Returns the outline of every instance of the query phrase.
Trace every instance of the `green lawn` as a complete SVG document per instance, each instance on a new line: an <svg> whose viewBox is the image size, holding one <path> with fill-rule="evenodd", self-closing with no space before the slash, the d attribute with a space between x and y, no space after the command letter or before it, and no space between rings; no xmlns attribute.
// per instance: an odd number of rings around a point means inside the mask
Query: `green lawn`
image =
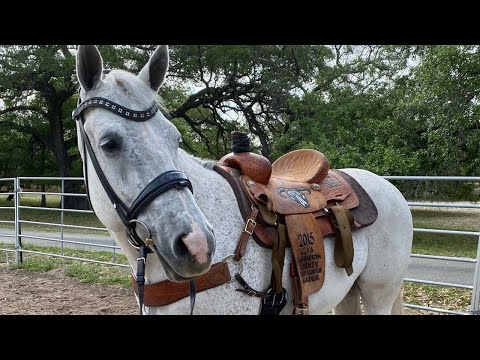
<svg viewBox="0 0 480 360"><path fill-rule="evenodd" d="M434 308L444 309L453 311L466 312L470 310L472 291L467 289L454 288L405 282L403 286L403 299L404 303L426 306ZM408 314L420 315L425 314L439 314L438 312L434 312L408 308L404 311Z"/></svg>
<svg viewBox="0 0 480 360"><path fill-rule="evenodd" d="M63 268L68 276L75 277L87 282L105 284L105 285L118 284L127 288L131 288L130 275L130 269L125 267L109 265L63 258L33 253L23 253L23 262L19 265L14 265L14 252L0 251L0 263L9 263L11 268L21 268L33 271L45 272L57 268ZM107 251L89 251L65 248L62 253L60 248L52 246L47 247L43 246L27 245L23 246L25 250L55 254L106 262L113 262L126 265L128 264L126 257L121 254L115 254L114 260L112 253ZM13 249L13 245L7 244L0 244L1 248Z"/></svg>
<svg viewBox="0 0 480 360"><path fill-rule="evenodd" d="M39 209L20 209L20 220L61 224L61 211L45 210L41 208ZM63 224L68 225L98 227L103 228L103 225L93 213L81 213L64 211ZM14 201L7 201L7 196L0 196L0 207L13 207L10 209L0 208L0 220L14 221ZM22 194L20 206L36 207L40 207L41 195ZM47 231L59 231L59 226L28 224L22 224L22 229L28 230ZM46 197L47 201L47 209L59 209L60 200L60 196L54 195L50 195ZM65 232L90 233L105 234L105 232L95 230L71 228L64 228ZM0 227L7 227L14 228L11 224L0 223Z"/></svg>
<svg viewBox="0 0 480 360"><path fill-rule="evenodd" d="M415 228L440 229L463 231L480 232L480 211L476 209L424 208L412 208L412 215ZM414 232L412 253L476 258L477 251L478 237L472 236L441 234L422 233Z"/></svg>

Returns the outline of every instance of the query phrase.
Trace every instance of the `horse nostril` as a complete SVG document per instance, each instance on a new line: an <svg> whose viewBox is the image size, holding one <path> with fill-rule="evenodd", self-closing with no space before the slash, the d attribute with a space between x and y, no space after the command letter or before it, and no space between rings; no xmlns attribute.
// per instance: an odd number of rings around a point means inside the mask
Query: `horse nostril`
<svg viewBox="0 0 480 360"><path fill-rule="evenodd" d="M179 257L183 257L189 254L190 253L184 241L184 240L187 235L185 234L180 235L182 236L177 237L176 241L175 241L173 250L176 256Z"/></svg>
<svg viewBox="0 0 480 360"><path fill-rule="evenodd" d="M181 237L182 242L184 245L182 249L186 248L187 253L192 257L190 259L201 264L207 263L210 261L211 253L209 249L209 241L204 233L199 231L195 228L194 224L194 230L187 235Z"/></svg>

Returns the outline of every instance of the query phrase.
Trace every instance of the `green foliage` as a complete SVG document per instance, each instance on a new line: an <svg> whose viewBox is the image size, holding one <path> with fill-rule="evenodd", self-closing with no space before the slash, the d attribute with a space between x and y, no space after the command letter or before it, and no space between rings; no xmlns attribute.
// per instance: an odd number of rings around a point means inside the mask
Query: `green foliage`
<svg viewBox="0 0 480 360"><path fill-rule="evenodd" d="M273 160L294 148L315 148L325 153L334 168L361 167L383 175L478 175L480 160L478 145L480 138L479 100L480 82L480 54L478 46L367 46L271 45L171 45L170 50L170 66L167 81L160 91L171 118L182 134L184 150L200 157L218 159L230 150L230 134L233 130L249 132L255 151ZM0 176L82 175L82 165L77 148L75 123L70 119L71 110L77 105L74 47L62 45L11 45L0 48ZM120 68L136 72L142 68L155 49L154 45L100 45L105 68ZM465 185L459 188L450 184L440 189L449 193L460 192L465 198L475 193L477 187Z"/></svg>
<svg viewBox="0 0 480 360"><path fill-rule="evenodd" d="M0 163L8 165L0 167L0 177L24 176L82 176L81 161L77 147L75 122L71 118L72 111L76 106L78 85L75 75L75 47L64 45L11 45L0 48L0 128L3 137L10 136L0 146ZM148 58L146 50L133 47L102 46L105 67L118 67L138 71ZM10 152L11 147L18 148L13 159Z"/></svg>
<svg viewBox="0 0 480 360"><path fill-rule="evenodd" d="M329 159L332 167L337 168L360 167L384 175L392 174L399 175L415 173L418 169L416 158L409 153L410 147L404 136L404 130L395 120L392 116L392 107L384 106L385 98L379 97L375 94L356 94L349 89L331 91L328 102L318 93L310 94L299 100L292 101L290 109L297 120L289 129L289 136L282 138L275 142L274 153L275 158L288 151L301 148L314 148L324 153Z"/></svg>
<svg viewBox="0 0 480 360"><path fill-rule="evenodd" d="M417 138L418 146L422 148L422 170L427 174L478 176L480 161L478 146L480 139L480 110L479 106L480 82L480 50L478 46L433 46L422 49L422 63L413 70L412 77L407 84L405 96L398 108L398 115L412 131L413 135Z"/></svg>
<svg viewBox="0 0 480 360"><path fill-rule="evenodd" d="M285 128L290 120L284 118L288 99L300 96L305 92L305 87L312 84L313 78L325 64L331 53L325 46L302 46L254 45L228 46L212 45L208 46L196 45L192 46L176 46L172 48L172 62L170 78L175 85L182 86L189 95L184 103L172 111L172 116L186 121L193 132L184 132L184 146L202 154L197 145L203 144L211 158L218 158L230 150L230 132L234 130L251 132L258 151L270 158L272 137L285 134Z"/></svg>

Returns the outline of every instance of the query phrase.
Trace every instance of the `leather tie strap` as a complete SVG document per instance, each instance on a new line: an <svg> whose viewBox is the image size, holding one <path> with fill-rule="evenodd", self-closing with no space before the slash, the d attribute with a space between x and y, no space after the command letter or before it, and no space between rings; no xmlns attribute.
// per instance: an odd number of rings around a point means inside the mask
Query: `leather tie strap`
<svg viewBox="0 0 480 360"><path fill-rule="evenodd" d="M245 281L241 275L237 273L236 275L235 273L235 279L242 285L243 289L238 288L235 290L243 293L249 296L253 296L263 298L267 298L268 294L265 292L261 292L254 289Z"/></svg>
<svg viewBox="0 0 480 360"><path fill-rule="evenodd" d="M286 237L287 239L285 224L279 221L278 224L278 228L273 242L271 262L272 262L272 288L274 293L278 294L283 291L282 286L282 276L284 264L285 251L287 242Z"/></svg>
<svg viewBox="0 0 480 360"><path fill-rule="evenodd" d="M253 233L253 231L256 225L256 218L259 212L258 208L253 205L251 211L248 216L242 233L236 247L235 251L234 260L239 261L245 254L248 240Z"/></svg>
<svg viewBox="0 0 480 360"><path fill-rule="evenodd" d="M290 262L290 274L292 283L293 301L294 306L292 315L308 315L309 313L308 295L306 295L303 293L297 267L294 262Z"/></svg>
<svg viewBox="0 0 480 360"><path fill-rule="evenodd" d="M191 279L189 282L190 286L190 302L191 308L190 315L193 315L194 305L195 307L196 292L196 288L195 279Z"/></svg>
<svg viewBox="0 0 480 360"><path fill-rule="evenodd" d="M137 264L136 283L138 291L139 313L141 316L143 313L144 292L145 280L145 265L148 253L150 252L149 248L144 245L140 245L138 251L139 249L139 256L137 259Z"/></svg>
<svg viewBox="0 0 480 360"><path fill-rule="evenodd" d="M354 220L350 211L344 207L339 205L330 207L331 212L329 212L330 217L335 228L336 236L334 252L334 259L337 266L344 268L349 277L353 272L352 264L354 255L354 251L351 228L353 225Z"/></svg>

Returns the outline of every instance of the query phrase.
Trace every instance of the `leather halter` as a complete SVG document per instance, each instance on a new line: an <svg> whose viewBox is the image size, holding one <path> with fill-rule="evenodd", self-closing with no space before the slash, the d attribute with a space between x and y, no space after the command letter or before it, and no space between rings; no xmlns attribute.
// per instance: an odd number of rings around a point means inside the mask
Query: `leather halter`
<svg viewBox="0 0 480 360"><path fill-rule="evenodd" d="M150 182L140 193L129 207L120 199L110 185L105 175L100 166L84 128L85 119L83 114L86 109L94 107L102 108L128 120L140 122L146 121L152 118L156 114L159 109L156 102L145 111L137 111L129 109L107 99L99 97L95 97L82 102L79 96L77 107L72 113L72 117L78 122L83 144L84 162L84 174L87 196L90 202L88 186L87 165L86 153L88 154L103 187L121 220L126 227L129 243L139 251L137 274L137 282L139 289L139 300L140 314L142 314L144 274L147 253L153 252L147 245L152 245L156 252L157 250L153 242L150 238L150 233L148 227L136 218L146 206L159 195L173 188L178 189L182 187L186 187L193 193L192 185L187 176L180 171L176 170L167 171L159 175ZM144 240L139 237L135 229L138 222L146 228L148 235ZM193 280L190 281L191 297L191 306L193 310L195 291L195 284Z"/></svg>

